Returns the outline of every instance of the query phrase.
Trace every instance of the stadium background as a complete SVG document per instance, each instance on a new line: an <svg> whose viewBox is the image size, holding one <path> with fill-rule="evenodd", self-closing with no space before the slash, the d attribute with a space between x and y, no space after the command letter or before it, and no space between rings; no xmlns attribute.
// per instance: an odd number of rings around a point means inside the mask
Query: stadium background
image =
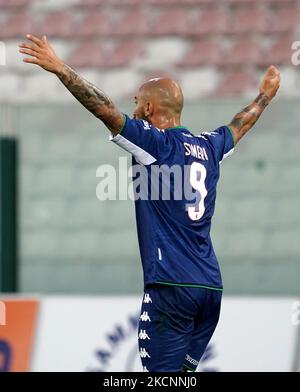
<svg viewBox="0 0 300 392"><path fill-rule="evenodd" d="M76 295L140 295L142 291L142 278L135 227L134 209L132 201L98 201L95 192L97 184L96 169L100 164L111 164L118 168L118 158L125 154L108 141L108 134L103 125L76 102L55 77L37 67L23 63L17 47L27 33L46 34L60 57L108 94L124 112L131 114L134 106L133 97L140 83L150 77L169 75L181 83L186 100L182 123L196 133L228 123L237 112L256 97L259 80L269 64L277 65L283 75L280 92L249 135L239 143L233 156L223 163L215 214L212 227L212 236L223 274L225 294L236 298L254 296L273 298L300 298L300 210L298 206L300 186L299 176L300 158L299 108L300 84L299 66L292 65L292 42L300 40L300 1L292 0L75 0L0 0L0 39L5 45L6 65L0 66L0 129L4 137L16 137L19 143L18 174L18 290L23 296Z"/></svg>

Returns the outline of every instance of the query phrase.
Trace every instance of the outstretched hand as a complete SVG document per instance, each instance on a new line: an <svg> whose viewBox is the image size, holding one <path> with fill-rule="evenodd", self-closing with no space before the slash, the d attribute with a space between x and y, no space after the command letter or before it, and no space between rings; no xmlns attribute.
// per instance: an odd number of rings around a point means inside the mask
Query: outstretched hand
<svg viewBox="0 0 300 392"><path fill-rule="evenodd" d="M47 71L54 73L59 73L62 68L64 64L62 60L59 59L51 45L49 44L46 36L44 36L40 39L32 35L27 34L26 37L32 43L23 43L19 45L19 52L31 56L28 58L24 58L23 61L27 63L30 63L38 65Z"/></svg>
<svg viewBox="0 0 300 392"><path fill-rule="evenodd" d="M268 69L260 85L259 91L266 96L271 100L276 94L280 86L280 73L279 71L276 67L272 65Z"/></svg>

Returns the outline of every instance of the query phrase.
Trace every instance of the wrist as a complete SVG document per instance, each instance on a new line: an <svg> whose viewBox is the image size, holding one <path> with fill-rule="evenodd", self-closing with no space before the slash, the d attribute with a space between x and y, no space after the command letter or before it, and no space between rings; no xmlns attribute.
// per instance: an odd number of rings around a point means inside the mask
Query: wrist
<svg viewBox="0 0 300 392"><path fill-rule="evenodd" d="M53 72L55 75L59 77L63 75L65 66L64 62L60 61L59 61L57 65L55 66L55 70Z"/></svg>

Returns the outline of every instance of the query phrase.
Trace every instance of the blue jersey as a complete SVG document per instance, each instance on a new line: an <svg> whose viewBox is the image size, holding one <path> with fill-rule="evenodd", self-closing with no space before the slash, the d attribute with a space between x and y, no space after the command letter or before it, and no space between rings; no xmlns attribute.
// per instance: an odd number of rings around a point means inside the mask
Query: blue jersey
<svg viewBox="0 0 300 392"><path fill-rule="evenodd" d="M137 120L124 116L124 125L121 133L111 138L114 142L127 151L132 154L136 177L137 185L133 182L136 195L135 205L136 209L136 219L139 245L143 269L145 286L156 283L173 285L202 286L214 289L222 289L222 281L218 262L212 244L210 236L211 220L215 209L216 189L220 171L220 162L234 150L234 141L230 128L223 126L212 132L203 132L198 135L193 135L186 127L179 127L164 129L159 129L142 120Z"/></svg>

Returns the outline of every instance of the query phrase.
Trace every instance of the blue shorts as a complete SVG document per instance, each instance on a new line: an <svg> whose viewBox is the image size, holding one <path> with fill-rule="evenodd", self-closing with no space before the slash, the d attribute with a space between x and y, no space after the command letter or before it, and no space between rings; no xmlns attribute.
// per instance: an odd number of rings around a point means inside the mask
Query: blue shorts
<svg viewBox="0 0 300 392"><path fill-rule="evenodd" d="M179 372L182 370L188 370L195 371L217 325L219 318L221 303L222 291L203 288L185 287L158 285L152 285L147 287L144 294L138 332L139 351L144 371L157 372Z"/></svg>

